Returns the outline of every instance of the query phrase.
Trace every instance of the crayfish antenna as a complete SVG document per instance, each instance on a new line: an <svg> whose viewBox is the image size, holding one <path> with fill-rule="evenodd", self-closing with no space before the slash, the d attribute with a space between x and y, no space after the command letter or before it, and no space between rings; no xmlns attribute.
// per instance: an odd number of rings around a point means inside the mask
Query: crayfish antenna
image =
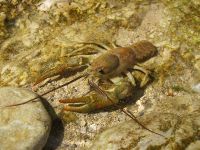
<svg viewBox="0 0 200 150"><path fill-rule="evenodd" d="M39 100L40 99L36 99L39 98L52 92L58 89L70 84L79 79L84 77L88 77L90 75L87 73L85 73L73 79L72 80L65 83L55 88L45 92L43 94L39 95L38 95L35 97L24 102L19 103L15 104L8 105L4 106L0 106L0 108L4 108L17 106L25 104L31 102Z"/></svg>

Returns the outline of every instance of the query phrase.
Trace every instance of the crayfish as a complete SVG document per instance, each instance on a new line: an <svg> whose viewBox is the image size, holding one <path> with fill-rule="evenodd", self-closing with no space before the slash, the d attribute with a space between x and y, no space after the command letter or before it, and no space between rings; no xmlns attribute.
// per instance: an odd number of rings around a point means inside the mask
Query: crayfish
<svg viewBox="0 0 200 150"><path fill-rule="evenodd" d="M94 90L87 95L82 97L76 98L58 100L62 103L66 103L69 105L64 106L64 110L68 111L83 112L81 113L89 112L94 110L99 109L116 104L120 101L132 95L136 86L136 79L141 81L139 86L142 87L146 85L149 80L149 72L142 68L137 65L138 62L142 62L156 55L157 53L157 49L154 45L147 41L141 41L126 47L118 47L114 44L112 49L105 45L99 44L99 47L93 47L101 53L97 58L93 60L87 70L87 74L90 87ZM73 53L68 55L78 55L79 50L73 51ZM143 77L141 80L141 73L145 75ZM98 87L102 87L101 91ZM112 103L108 98L112 99Z"/></svg>
<svg viewBox="0 0 200 150"><path fill-rule="evenodd" d="M92 90L87 95L80 97L70 98L58 100L61 103L67 104L63 107L63 111L70 111L82 113L85 113L113 105L119 108L131 118L139 124L145 129L151 132L162 136L162 135L151 130L146 127L139 122L131 112L125 110L118 105L119 101L128 98L134 94L134 89L139 82L139 87L144 87L148 83L150 79L149 75L151 75L149 71L139 66L138 63L144 62L154 56L158 53L157 48L151 43L147 41L141 41L125 47L120 47L112 43L112 48L106 45L101 43L97 43L93 42L89 43L83 42L79 44L85 44L84 47L77 49L73 51L66 56L67 58L76 57L87 59L88 64L83 64L88 66L79 77L61 86L62 87L74 81L83 77L88 78L88 83ZM68 67L64 68L57 68L49 73L48 72L36 80L34 86L41 82L47 78L63 73ZM94 53L99 55L91 61L91 57ZM39 96L45 95L54 90L55 90L61 87L58 87L45 93ZM92 54L86 49L93 49ZM23 103L24 104L28 102L33 101L33 99ZM20 105L21 104L16 104L12 106ZM87 54L82 50L86 50Z"/></svg>

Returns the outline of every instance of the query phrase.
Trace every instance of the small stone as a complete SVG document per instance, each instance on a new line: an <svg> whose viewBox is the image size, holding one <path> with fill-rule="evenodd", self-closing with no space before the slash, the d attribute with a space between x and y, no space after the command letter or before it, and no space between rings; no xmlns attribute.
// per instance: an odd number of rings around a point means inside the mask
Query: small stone
<svg viewBox="0 0 200 150"><path fill-rule="evenodd" d="M200 140L197 141L192 143L185 149L188 150L198 150L200 147Z"/></svg>
<svg viewBox="0 0 200 150"><path fill-rule="evenodd" d="M8 87L4 87L0 89L0 144L1 149L17 150L15 149L26 150L28 149L31 150L35 149L39 150L43 148L46 143L51 127L51 119L47 111L40 100L35 101L37 102L30 102L22 105L11 107L4 108L3 106L15 104L19 103L24 102L37 96L35 93L26 89L20 88Z"/></svg>
<svg viewBox="0 0 200 150"><path fill-rule="evenodd" d="M86 124L87 124L85 120L81 120L80 122L80 126L86 126Z"/></svg>
<svg viewBox="0 0 200 150"><path fill-rule="evenodd" d="M80 129L80 133L85 134L87 133L87 128L85 127L81 127Z"/></svg>
<svg viewBox="0 0 200 150"><path fill-rule="evenodd" d="M200 93L200 83L197 84L192 86L192 90L196 92Z"/></svg>
<svg viewBox="0 0 200 150"><path fill-rule="evenodd" d="M95 132L97 129L97 125L95 124L91 124L90 126L89 124L88 131L91 132Z"/></svg>

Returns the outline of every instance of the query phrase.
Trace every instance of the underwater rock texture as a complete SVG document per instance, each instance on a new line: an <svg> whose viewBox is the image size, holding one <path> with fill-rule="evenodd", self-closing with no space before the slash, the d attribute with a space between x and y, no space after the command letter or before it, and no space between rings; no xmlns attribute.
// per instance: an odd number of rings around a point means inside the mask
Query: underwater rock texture
<svg viewBox="0 0 200 150"><path fill-rule="evenodd" d="M176 128L174 138L180 138L181 143L188 143L180 146L191 149L199 144L198 140L199 136L196 132L198 123L190 118L188 123L184 121L184 115L188 116L193 113L191 117L195 119L195 114L199 115L199 111L195 111L196 106L191 103L193 99L200 100L198 95L200 80L200 57L199 53L200 49L200 33L199 0L163 0L159 1L143 0L88 0L84 1L76 0L27 0L29 1L16 0L8 1L4 0L0 0L0 85L4 86L8 85L30 87L28 86L42 76L54 75L52 69L75 67L89 63L87 60L79 57L67 58L66 56L71 52L85 45L77 44L79 42L99 42L107 44L111 41L115 41L119 45L124 46L144 39L150 41L158 47L159 55L145 63L140 65L152 71L153 82L141 91L136 89L134 99L129 101L125 107L132 111L141 121L148 125L148 119L151 128L159 131L159 118L153 122L156 111L161 112L158 108L162 108L166 112L172 114L165 116L167 121L172 116L176 116L179 112L183 123ZM108 128L119 124L129 132L128 125L132 126L130 121L127 126L120 123L131 120L118 110L109 109L101 112L88 114L66 113L63 117L66 121L64 135L62 142L56 149L86 149L92 145L92 142L99 133ZM88 90L87 81L81 79L44 97L54 106L60 106L57 100L66 97L72 97L84 95ZM70 80L73 74L70 69L70 75L68 72L66 78L48 83L38 89L37 93L42 93ZM183 96L184 102L188 109L185 113L180 107L177 107ZM184 134L178 135L179 130L185 129L188 125L187 131L191 131L191 138ZM134 127L142 132L148 138L150 134L135 124ZM175 139L170 142L176 146L179 139ZM91 52L91 48L84 48L83 52ZM175 117L175 123L167 127L167 129L172 128L177 121ZM55 111L59 113L60 111L59 107L55 107ZM129 136L137 139L141 135ZM116 131L118 127L108 130L109 131ZM108 138L112 137L112 133L108 132ZM167 141L161 141L159 147ZM174 108L170 107L174 101ZM95 54L90 61L96 57ZM55 137L55 141L60 138ZM134 132L131 128L130 133ZM173 138L172 134L169 138Z"/></svg>
<svg viewBox="0 0 200 150"><path fill-rule="evenodd" d="M47 111L43 105L44 104L40 101L34 103L30 103L26 105L24 105L13 107L2 108L2 106L10 105L15 103L17 102L18 103L26 101L26 100L37 96L36 94L26 89L7 87L3 87L5 88L0 88L0 107L1 105L0 114L0 149L5 150L7 149L12 150L20 149L21 150L39 150L43 148L46 143L51 127L51 119Z"/></svg>
<svg viewBox="0 0 200 150"><path fill-rule="evenodd" d="M199 131L200 125L200 119L199 115L200 111L200 103L199 105L200 96L197 100L195 94L190 96L180 96L168 98L162 98L157 105L152 107L153 111L149 113L145 113L145 116L139 117L138 118L141 122L149 128L158 133L162 134L165 138L155 134L153 134L142 128L137 124L132 121L125 122L118 125L112 128L108 129L99 135L95 141L90 149L96 150L100 150L102 149L106 150L127 149L189 149L195 145L198 149L199 142L198 137L200 137Z"/></svg>

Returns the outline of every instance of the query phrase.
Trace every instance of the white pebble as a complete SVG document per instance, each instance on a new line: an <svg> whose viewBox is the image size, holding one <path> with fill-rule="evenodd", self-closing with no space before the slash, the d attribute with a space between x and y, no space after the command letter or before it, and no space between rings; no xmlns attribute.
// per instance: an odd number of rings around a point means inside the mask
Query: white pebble
<svg viewBox="0 0 200 150"><path fill-rule="evenodd" d="M200 93L200 83L197 84L192 86L192 90L196 92Z"/></svg>

